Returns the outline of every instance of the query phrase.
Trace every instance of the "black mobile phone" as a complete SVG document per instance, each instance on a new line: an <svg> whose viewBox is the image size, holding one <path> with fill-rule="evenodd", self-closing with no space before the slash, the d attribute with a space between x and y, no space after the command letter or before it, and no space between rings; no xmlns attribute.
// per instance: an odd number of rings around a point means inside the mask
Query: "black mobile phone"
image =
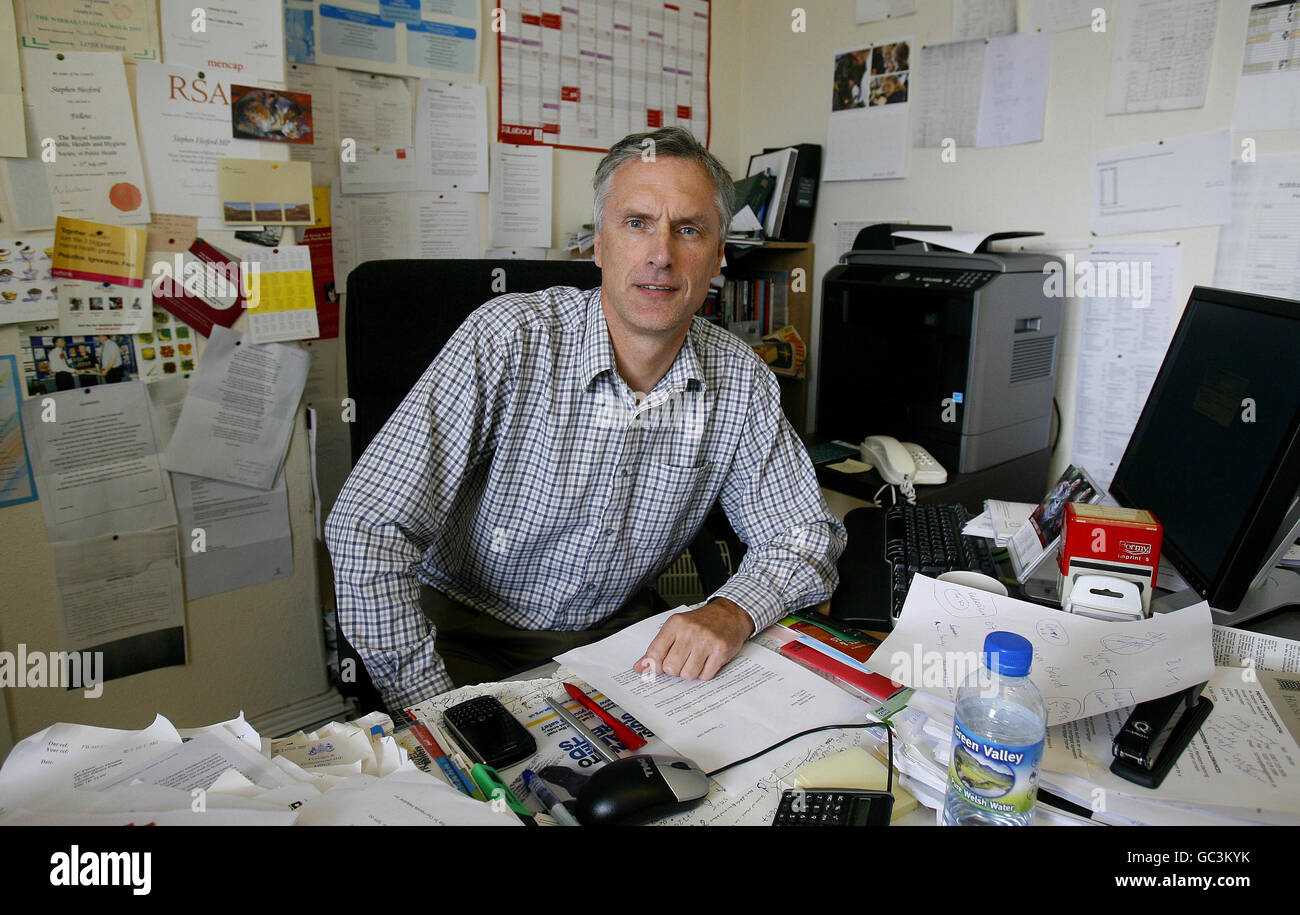
<svg viewBox="0 0 1300 915"><path fill-rule="evenodd" d="M475 760L497 769L516 764L537 752L535 739L495 696L480 696L450 707L445 711L443 720L450 734Z"/></svg>

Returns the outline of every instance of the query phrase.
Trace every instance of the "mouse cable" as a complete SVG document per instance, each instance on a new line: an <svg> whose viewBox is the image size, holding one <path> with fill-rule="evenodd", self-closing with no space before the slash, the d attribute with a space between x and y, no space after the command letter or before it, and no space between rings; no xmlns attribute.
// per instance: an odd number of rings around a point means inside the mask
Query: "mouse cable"
<svg viewBox="0 0 1300 915"><path fill-rule="evenodd" d="M892 729L887 722L870 722L851 724L833 724L812 728L795 734L749 756L723 766L705 774L710 778L736 766L749 762L800 737L822 731L836 729L857 729L882 728L886 730L888 746L888 766L886 792L892 794L892 779L894 767L893 754L893 736Z"/></svg>

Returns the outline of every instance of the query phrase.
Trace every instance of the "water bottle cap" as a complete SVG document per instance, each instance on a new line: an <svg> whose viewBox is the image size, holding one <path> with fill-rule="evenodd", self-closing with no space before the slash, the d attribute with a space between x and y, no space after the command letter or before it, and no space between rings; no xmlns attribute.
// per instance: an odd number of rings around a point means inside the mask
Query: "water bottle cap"
<svg viewBox="0 0 1300 915"><path fill-rule="evenodd" d="M1017 677L1026 676L1030 669L1034 647L1028 640L1017 634L1005 631L995 631L987 634L984 645L984 663L991 670L1001 675Z"/></svg>

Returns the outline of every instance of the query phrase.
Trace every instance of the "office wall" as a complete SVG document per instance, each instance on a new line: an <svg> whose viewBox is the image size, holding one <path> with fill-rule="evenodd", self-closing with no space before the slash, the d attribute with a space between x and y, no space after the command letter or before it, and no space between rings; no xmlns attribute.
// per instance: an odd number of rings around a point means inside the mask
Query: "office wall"
<svg viewBox="0 0 1300 915"><path fill-rule="evenodd" d="M294 556L294 574L282 580L186 602L188 663L107 682L100 698L85 698L80 690L17 687L1 690L8 717L8 729L16 741L56 721L128 728L145 727L161 712L179 727L193 727L229 718L243 710L251 720L321 696L328 691L313 542L314 530L305 426L300 412L285 465ZM20 642L32 651L60 651L59 619L52 558L40 501L3 508L0 529L0 648L15 653ZM15 326L0 327L0 355L20 355Z"/></svg>
<svg viewBox="0 0 1300 915"><path fill-rule="evenodd" d="M810 405L816 401L816 340L820 330L820 279L835 262L833 221L844 219L905 218L914 222L952 224L956 229L1039 230L1047 234L1033 246L1050 250L1086 247L1089 241L1089 171L1094 153L1109 148L1223 129L1230 125L1249 3L1223 0L1220 10L1206 101L1202 108L1157 113L1106 116L1104 110L1114 33L1081 29L1052 35L1049 88L1043 142L990 149L958 148L956 162L942 163L939 149L910 149L908 177L894 180L839 182L822 185L815 227L817 293L811 350ZM751 0L743 5L743 86L738 147L741 159L766 147L808 141L825 144L834 53L876 42L908 37L915 47L952 41L952 7L949 0L918 0L916 14L880 23L856 25L853 0L811 0L799 4L806 14L806 33L792 32L792 4L775 0ZM1178 290L1179 309L1194 285L1213 283L1219 228L1206 227L1109 238L1105 241L1178 241L1183 248ZM1077 304L1067 299L1057 384L1063 422L1052 474L1068 464L1073 432L1075 357L1080 329ZM1254 133L1258 156L1300 152L1300 131ZM1028 0L1019 0L1019 22L1028 22ZM1234 134L1234 149L1240 150L1241 135ZM1112 0L1112 15L1125 0ZM888 392L865 392L872 396L888 396Z"/></svg>
<svg viewBox="0 0 1300 915"><path fill-rule="evenodd" d="M710 149L731 169L749 160L738 145L741 110L745 99L742 61L744 57L742 17L753 0L711 0L711 68L710 79L711 123ZM570 256L563 249L568 233L591 221L593 199L592 178L602 153L557 149L554 154L551 258ZM495 37L491 32L489 20L491 3L484 6L484 28L487 36L481 73L488 95L490 139L495 139L498 120L498 96L499 78ZM480 233L483 246L489 245L486 195L482 195L480 214Z"/></svg>
<svg viewBox="0 0 1300 915"><path fill-rule="evenodd" d="M187 603L189 664L108 682L100 699L85 699L79 690L0 688L0 759L11 743L57 720L126 728L143 727L160 711L180 727L206 724L244 711L250 718L332 716L320 618L322 585L330 599L328 559L315 545L306 436L301 411L286 463L295 563L294 574L286 579ZM57 603L51 554L39 501L3 509L0 527L0 649L14 651L21 642L33 650L56 650L60 647ZM712 147L730 165L736 165L742 80L738 65L742 0L713 0ZM554 164L552 257L568 257L563 247L567 232L591 220L591 178L601 154L557 149ZM495 41L490 29L491 3L483 8L484 41L481 79L488 89L490 130L496 126L498 72ZM0 354L20 354L18 335L14 326L0 326ZM488 246L487 194L480 203L481 245ZM319 351L339 359L342 373L341 347L323 346ZM207 233L218 246L229 233Z"/></svg>

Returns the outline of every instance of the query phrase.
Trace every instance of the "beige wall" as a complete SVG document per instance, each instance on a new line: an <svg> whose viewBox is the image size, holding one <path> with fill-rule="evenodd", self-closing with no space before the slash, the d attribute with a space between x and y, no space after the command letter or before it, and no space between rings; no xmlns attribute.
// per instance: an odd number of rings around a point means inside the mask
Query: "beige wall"
<svg viewBox="0 0 1300 915"><path fill-rule="evenodd" d="M1109 116L1103 114L1114 30L1096 34L1087 28L1052 35L1048 98L1043 142L991 149L959 148L955 163L941 163L938 149L910 149L908 175L905 179L827 183L821 187L814 235L818 304L821 279L834 263L832 222L842 219L895 218L950 224L959 229L1037 229L1047 234L1034 245L1051 250L1086 247L1089 241L1088 177L1094 152L1113 147L1223 129L1230 124L1249 3L1223 2L1220 11L1207 97L1203 108L1158 113ZM853 0L809 0L798 5L806 12L806 34L792 32L792 4L775 0L749 0L743 4L744 72L738 151L744 158L766 146L826 141L833 54L869 43L909 37L914 47L952 40L952 8L949 0L917 0L917 14L881 23L855 25ZM1180 310L1194 284L1213 284L1219 228L1207 227L1110 238L1106 241L1179 241L1183 248L1178 297ZM1065 337L1060 354L1057 392L1064 418L1054 473L1068 461L1073 428L1074 357L1079 333L1078 315L1067 300ZM1254 133L1259 156L1300 151L1300 131ZM817 304L810 350L814 377L821 309ZM1028 2L1019 0L1020 23L1027 22ZM1113 0L1113 8L1130 0ZM1243 135L1234 135L1234 150Z"/></svg>

